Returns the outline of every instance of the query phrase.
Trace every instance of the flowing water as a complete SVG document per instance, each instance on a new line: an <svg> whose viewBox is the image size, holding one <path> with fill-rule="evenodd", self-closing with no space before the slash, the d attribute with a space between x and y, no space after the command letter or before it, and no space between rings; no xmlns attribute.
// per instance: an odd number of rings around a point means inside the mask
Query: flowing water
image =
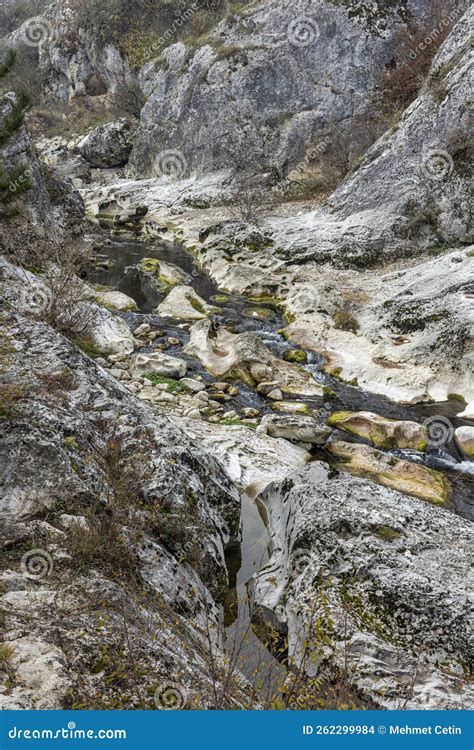
<svg viewBox="0 0 474 750"><path fill-rule="evenodd" d="M132 329L144 321L163 331L164 335L178 338L181 345L167 349L167 353L187 359L190 378L200 374L207 383L213 380L197 360L183 354L181 348L189 339L189 325L158 316L154 311L165 296L138 271L137 265L142 258L151 257L176 265L192 277L191 285L204 300L216 304L212 298L219 293L228 296L227 303L217 302L222 311L214 318L217 325L224 324L235 332L254 331L277 357L281 357L284 351L293 347L278 331L287 324L280 313L265 305L253 305L244 297L230 294L217 288L210 278L199 269L192 257L177 244L114 238L101 249L100 263L89 270L88 280L93 283L112 287L132 297L137 302L139 313L121 313ZM225 610L225 621L229 653L234 655L243 672L257 685L264 685L269 697L282 679L283 667L272 657L250 628L251 578L268 560L268 537L261 511L253 500L243 494L241 509L241 536L229 546L226 554L230 583ZM451 401L440 404L401 405L343 382L322 372L324 361L320 355L308 351L308 361L305 367L320 384L328 386L336 395L329 401L319 398L299 398L324 416L338 410L374 412L386 417L422 422L429 416L436 415L448 418L454 428L465 423L455 415L464 408L459 402ZM392 454L442 471L448 477L453 489L450 509L470 519L474 519L474 463L464 461L452 440L441 448L431 448L425 453L407 450L393 450ZM262 413L270 410L269 403L252 388L239 384L239 396L228 402L228 408L239 410L245 406L257 407ZM314 452L315 456L338 468L336 460L323 450ZM337 437L350 442L365 442L348 434L336 431ZM251 313L266 308L265 317L253 317Z"/></svg>

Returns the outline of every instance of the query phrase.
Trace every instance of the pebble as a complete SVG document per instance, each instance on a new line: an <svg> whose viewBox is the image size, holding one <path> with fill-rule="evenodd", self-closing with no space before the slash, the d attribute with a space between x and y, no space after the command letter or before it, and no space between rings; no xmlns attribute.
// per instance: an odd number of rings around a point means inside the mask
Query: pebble
<svg viewBox="0 0 474 750"><path fill-rule="evenodd" d="M277 381L270 381L272 382L265 381L267 382L262 382L257 385L257 392L260 394L267 395L272 391L281 387L281 383Z"/></svg>
<svg viewBox="0 0 474 750"><path fill-rule="evenodd" d="M168 337L167 339L167 343L171 346L178 345L182 344L181 343L180 339L173 337Z"/></svg>
<svg viewBox="0 0 474 750"><path fill-rule="evenodd" d="M229 388L229 384L225 382L221 382L217 381L213 383L212 384L212 388L218 391L226 392Z"/></svg>
<svg viewBox="0 0 474 750"><path fill-rule="evenodd" d="M124 352L117 352L119 353L112 354L107 357L108 361L114 363L116 363L122 361L127 358Z"/></svg>
<svg viewBox="0 0 474 750"><path fill-rule="evenodd" d="M150 332L151 331L151 327L148 323L143 323L134 330L133 333L136 336L138 336L146 334Z"/></svg>
<svg viewBox="0 0 474 750"><path fill-rule="evenodd" d="M123 369L113 368L111 369L110 370L110 374L115 378L120 381L124 373Z"/></svg>
<svg viewBox="0 0 474 750"><path fill-rule="evenodd" d="M274 388L276 389L271 390L267 395L268 398L273 400L276 401L281 401L283 400L283 396L282 391L278 388Z"/></svg>
<svg viewBox="0 0 474 750"><path fill-rule="evenodd" d="M180 382L187 387L187 388L195 393L201 392L205 389L205 385L203 383L191 378L180 378Z"/></svg>
<svg viewBox="0 0 474 750"><path fill-rule="evenodd" d="M199 410L197 409L192 409L185 415L189 418L194 419L202 419L202 416Z"/></svg>
<svg viewBox="0 0 474 750"><path fill-rule="evenodd" d="M242 414L244 417L253 418L257 417L260 413L259 410L251 407L247 407L243 409L242 410Z"/></svg>
<svg viewBox="0 0 474 750"><path fill-rule="evenodd" d="M229 419L237 417L237 413L235 410L231 410L229 411L224 413L223 416L224 419Z"/></svg>

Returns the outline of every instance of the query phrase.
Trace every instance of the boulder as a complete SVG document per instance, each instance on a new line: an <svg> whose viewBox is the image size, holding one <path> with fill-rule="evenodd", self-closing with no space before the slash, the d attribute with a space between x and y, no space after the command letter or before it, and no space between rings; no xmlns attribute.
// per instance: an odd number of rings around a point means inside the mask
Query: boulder
<svg viewBox="0 0 474 750"><path fill-rule="evenodd" d="M449 501L451 493L450 484L443 474L422 465L399 459L365 445L359 444L352 444L340 441L329 444L326 449L337 459L341 459L340 466L356 476L364 477L408 495L412 495L428 502L438 505L445 505Z"/></svg>
<svg viewBox="0 0 474 750"><path fill-rule="evenodd" d="M192 327L189 341L184 350L188 354L197 357L210 373L216 377L225 377L241 380L251 386L255 385L255 374L266 382L277 381L284 392L311 396L322 394L322 387L315 382L311 374L294 364L281 361L270 352L257 334L250 332L234 334L223 326L216 329L209 320L203 320Z"/></svg>
<svg viewBox="0 0 474 750"><path fill-rule="evenodd" d="M424 452L428 444L428 432L425 427L415 422L407 421L399 421L386 418L370 412L341 412L332 413L328 420L328 424L332 426L363 438L369 441L375 446L387 449L392 448L408 448Z"/></svg>
<svg viewBox="0 0 474 750"><path fill-rule="evenodd" d="M280 388L273 388L267 395L267 396L270 400L277 401L282 401L283 399L283 394Z"/></svg>
<svg viewBox="0 0 474 750"><path fill-rule="evenodd" d="M90 339L94 347L102 354L122 353L128 355L134 351L135 345L135 340L127 324L119 317L113 314L106 309L94 305L95 310L95 314L88 324L83 334Z"/></svg>
<svg viewBox="0 0 474 750"><path fill-rule="evenodd" d="M455 442L462 454L470 460L474 462L474 427L470 426L461 426L456 429L454 435Z"/></svg>
<svg viewBox="0 0 474 750"><path fill-rule="evenodd" d="M137 310L137 304L131 297L119 291L109 291L107 292L102 292L96 297L98 304L116 309L122 311L130 311Z"/></svg>
<svg viewBox="0 0 474 750"><path fill-rule="evenodd" d="M474 420L474 401L470 401L466 406L464 410L457 415L457 416L465 419Z"/></svg>
<svg viewBox="0 0 474 750"><path fill-rule="evenodd" d="M295 401L283 401L277 400L277 402L271 405L272 410L289 414L309 414L309 406L301 402Z"/></svg>
<svg viewBox="0 0 474 750"><path fill-rule="evenodd" d="M301 442L322 445L326 443L332 432L332 429L311 416L301 415L297 414L293 415L278 415L268 414L263 417L261 425L269 436L276 438L283 438L295 442Z"/></svg>
<svg viewBox="0 0 474 750"><path fill-rule="evenodd" d="M185 376L187 369L187 364L184 360L163 354L159 352L147 353L140 353L134 356L131 365L131 373L133 378L143 377L146 373L154 373L158 375L174 378L180 378Z"/></svg>
<svg viewBox="0 0 474 750"><path fill-rule="evenodd" d="M121 167L126 164L133 145L134 126L131 121L125 118L120 119L100 125L85 136L77 145L78 152L92 167L103 168Z"/></svg>
<svg viewBox="0 0 474 750"><path fill-rule="evenodd" d="M183 385L191 391L195 393L202 392L206 387L204 383L200 381L196 380L192 378L188 378L184 377L180 381L182 385Z"/></svg>
<svg viewBox="0 0 474 750"><path fill-rule="evenodd" d="M191 286L183 285L179 285L170 291L165 300L158 306L157 310L158 314L164 317L170 317L182 320L200 320L205 319L212 314L220 311L219 308L209 305L197 294Z"/></svg>

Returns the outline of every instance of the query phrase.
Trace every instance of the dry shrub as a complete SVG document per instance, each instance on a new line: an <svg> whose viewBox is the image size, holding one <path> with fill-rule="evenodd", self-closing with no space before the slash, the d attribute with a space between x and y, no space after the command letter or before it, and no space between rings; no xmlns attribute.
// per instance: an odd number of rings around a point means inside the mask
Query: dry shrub
<svg viewBox="0 0 474 750"><path fill-rule="evenodd" d="M72 557L76 566L80 568L98 565L103 572L114 578L123 578L127 579L138 577L138 560L133 551L133 542L124 535L122 528L112 513L105 509L90 509L86 516L86 526L76 523L70 528L67 538L67 548Z"/></svg>
<svg viewBox="0 0 474 750"><path fill-rule="evenodd" d="M71 332L78 334L87 329L95 314L93 306L88 303L93 295L81 279L90 259L90 251L80 242L72 242L68 245L61 247L54 245L38 245L35 251L30 251L28 257L28 266L38 274L38 285L25 273L22 297L31 303L30 308L33 314L62 332Z"/></svg>
<svg viewBox="0 0 474 750"><path fill-rule="evenodd" d="M382 77L380 89L376 99L376 108L381 119L389 125L393 121L393 117L403 111L417 96L428 74L434 55L448 36L457 18L456 14L449 15L440 3L434 10L432 24L428 27L418 25L411 29L405 29L399 32L395 39L395 55Z"/></svg>

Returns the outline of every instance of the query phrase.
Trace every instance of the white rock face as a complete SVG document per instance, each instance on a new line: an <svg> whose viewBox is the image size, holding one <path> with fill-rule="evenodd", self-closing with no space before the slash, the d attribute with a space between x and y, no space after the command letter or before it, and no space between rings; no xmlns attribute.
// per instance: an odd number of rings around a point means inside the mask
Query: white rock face
<svg viewBox="0 0 474 750"><path fill-rule="evenodd" d="M148 98L141 115L140 125L131 160L134 175L155 175L161 154L179 148L181 157L177 163L182 173L215 171L233 165L237 167L258 162L268 172L271 166L285 173L304 160L306 150L330 148L336 134L350 134L353 146L367 141L366 123L360 121L382 70L394 54L394 33L406 26L402 8L377 1L371 6L358 6L357 13L351 13L351 6L319 0L269 0L264 3L250 4L220 22L208 35L206 43L190 51L182 41L172 45L163 54L167 66L147 65L141 73L142 87ZM410 14L430 19L432 9L429 3L419 0L410 5ZM275 117L281 118L282 127L275 127Z"/></svg>
<svg viewBox="0 0 474 750"><path fill-rule="evenodd" d="M238 426L211 425L204 422L198 422L182 418L180 422L188 435L194 436L201 445L213 456L217 459L232 481L253 498L271 482L277 479L282 479L295 469L303 466L310 457L309 453L285 440L271 438L259 431Z"/></svg>
<svg viewBox="0 0 474 750"><path fill-rule="evenodd" d="M21 373L29 372L31 408L27 420L16 420L1 441L1 540L13 555L2 555L0 567L0 605L2 612L2 641L11 646L12 689L1 693L2 708L33 709L62 709L70 690L78 691L88 708L109 705L118 698L130 708L140 705L127 678L110 686L104 677L112 662L102 663L104 632L118 669L129 663L121 648L125 628L135 664L143 674L143 701L147 708L154 708L153 694L160 679L177 681L188 704L208 708L212 687L207 666L210 646L201 628L204 619L217 623L220 614L215 601L227 579L223 548L238 532L240 507L237 491L212 455L200 454L196 439L190 438L152 406L127 392L110 374L83 355L77 347L46 324L14 313L9 317L9 335L14 343L5 366L7 379L18 383ZM68 542L105 521L101 508L112 507L120 476L127 477L129 492L117 530L116 544L95 545L81 566ZM47 568L43 579L34 578L21 560L33 537ZM75 385L60 400L46 384L58 373L70 372ZM160 514L159 524L167 524L168 531L136 533L140 526L150 527L152 507ZM147 590L146 602L128 582L126 570L132 569L134 580ZM111 473L106 467L112 444L120 454ZM213 638L212 652L226 670L219 642ZM107 556L118 552L120 563L108 565ZM106 632L98 617L95 601L104 615ZM87 497L98 498L96 516ZM88 528L70 517L85 517ZM47 509L48 523L37 521ZM166 514L159 511L160 502L166 502ZM139 494L144 502L135 502Z"/></svg>
<svg viewBox="0 0 474 750"><path fill-rule="evenodd" d="M474 427L468 426L462 426L455 429L454 438L458 447L465 456L472 461L474 461Z"/></svg>
<svg viewBox="0 0 474 750"><path fill-rule="evenodd" d="M277 241L288 249L293 257L329 261L341 267L367 268L396 253L398 257L419 253L421 247L439 246L440 241L450 246L472 241L469 213L470 197L469 156L461 157L460 145L469 140L469 101L474 81L470 47L474 10L471 6L458 22L434 58L429 76L418 97L406 110L396 128L385 133L366 153L360 165L333 194L325 206L301 215L297 220L277 220L274 224ZM435 211L436 221L429 220ZM435 89L438 81L442 90Z"/></svg>
<svg viewBox="0 0 474 750"><path fill-rule="evenodd" d="M302 665L308 674L329 675L335 667L347 666L350 683L367 694L380 707L390 709L402 704L408 709L425 708L458 708L471 702L474 696L465 669L466 659L472 648L472 631L469 614L474 596L473 581L468 576L474 540L472 524L452 514L367 481L342 474L333 474L325 464L313 462L302 470L268 486L260 497L267 509L273 554L269 562L258 575L255 599L281 626L289 630L290 658L300 664L306 640L314 638L313 627L318 616L328 617L334 629L328 643Z"/></svg>
<svg viewBox="0 0 474 750"><path fill-rule="evenodd" d="M465 419L473 419L474 421L474 401L470 401L472 402L468 403L464 410L456 416L461 417Z"/></svg>
<svg viewBox="0 0 474 750"><path fill-rule="evenodd" d="M15 677L15 684L9 696L0 696L0 707L5 710L10 709L33 708L37 710L55 709L64 698L67 689L72 684L68 677L64 652L52 645L38 638L26 636L6 642L6 646L12 650L10 661Z"/></svg>
<svg viewBox="0 0 474 750"><path fill-rule="evenodd" d="M131 373L133 378L138 378L148 373L152 373L173 378L180 378L185 376L187 369L187 364L184 360L158 352L148 354L140 353L134 356L131 365Z"/></svg>
<svg viewBox="0 0 474 750"><path fill-rule="evenodd" d="M205 319L218 310L215 306L208 305L194 290L192 286L180 285L170 291L166 298L158 307L157 312L164 317L170 317L182 320L200 320Z"/></svg>

